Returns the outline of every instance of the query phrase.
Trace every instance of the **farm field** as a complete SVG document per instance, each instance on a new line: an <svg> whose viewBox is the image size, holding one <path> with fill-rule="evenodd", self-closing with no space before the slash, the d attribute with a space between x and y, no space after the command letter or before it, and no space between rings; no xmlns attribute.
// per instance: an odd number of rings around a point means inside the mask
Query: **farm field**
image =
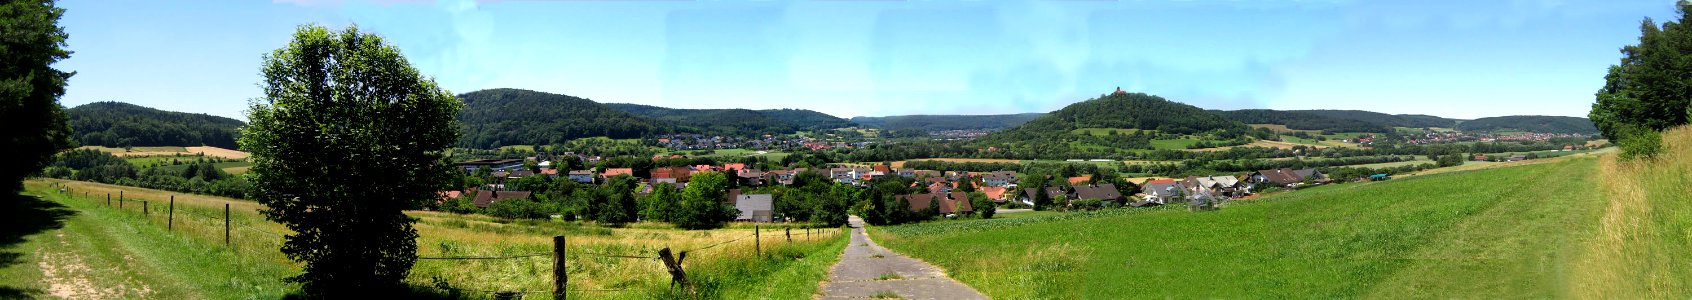
<svg viewBox="0 0 1692 300"><path fill-rule="evenodd" d="M82 146L77 149L93 149L109 153L119 157L174 156L192 156L202 154L206 155L231 159L242 159L246 158L250 155L241 151L212 147L132 147L128 149L96 146Z"/></svg>
<svg viewBox="0 0 1692 300"><path fill-rule="evenodd" d="M56 180L31 180L26 195L42 199L31 204L70 214L60 229L47 228L15 234L28 242L15 245L0 244L0 252L47 253L20 257L18 264L0 264L0 294L50 295L61 289L95 297L140 298L277 298L298 289L278 280L299 270L277 250L285 227L264 220L256 211L263 207L252 202L92 183ZM571 297L622 299L648 299L667 295L668 276L657 259L620 258L615 255L651 257L662 247L693 251L684 264L706 298L740 299L753 297L808 298L846 244L840 229L822 229L807 241L796 235L793 243L777 235L781 225L762 228L763 257L753 256L752 228L746 225L707 231L681 231L664 224L632 224L624 228L608 228L589 224L537 221L507 222L484 216L417 211L408 213L417 219L419 257L509 256L551 251L551 235L567 235ZM485 299L492 295L483 291L550 291L551 260L550 256L495 260L419 260L406 283L423 294ZM234 249L223 247L222 205L231 205ZM167 198L176 195L175 232L165 232ZM128 202L125 208L107 207L104 196L122 189ZM83 250L50 252L62 242L80 243ZM151 213L143 217L137 199L147 199ZM64 184L71 193L60 193L52 184ZM63 263L54 269L41 269L37 265ZM102 270L124 270L115 275Z"/></svg>
<svg viewBox="0 0 1692 300"><path fill-rule="evenodd" d="M1599 225L1636 219L1612 219L1606 212L1622 209L1593 199L1606 199L1599 175L1601 164L1612 164L1613 156L1546 160L1535 165L1421 176L1383 182L1323 186L1233 204L1216 212L1192 213L1180 208L1096 211L1092 216L960 221L875 228L872 232L881 244L948 269L948 274L995 298L1396 298L1409 294L1434 298L1566 298L1577 294L1601 298L1613 295L1670 296L1692 292L1684 282L1665 282L1685 277L1691 266L1657 264L1686 259L1687 253L1667 249L1690 247L1682 233L1687 201L1650 203L1675 208L1672 212L1651 213L1658 229L1648 239L1632 239L1626 229ZM1671 197L1634 199L1686 199L1686 169L1660 168L1661 172L1679 172L1679 178L1646 181ZM1584 289L1609 280L1630 281L1629 286L1604 287L1620 294L1588 294ZM1602 232L1639 245L1619 250L1599 239ZM1121 284L1163 277L1156 284Z"/></svg>

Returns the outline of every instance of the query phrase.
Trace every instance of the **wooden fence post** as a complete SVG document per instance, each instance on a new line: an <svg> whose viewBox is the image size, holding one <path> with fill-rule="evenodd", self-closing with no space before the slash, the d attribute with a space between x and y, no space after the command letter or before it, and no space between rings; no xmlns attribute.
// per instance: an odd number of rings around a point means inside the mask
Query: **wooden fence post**
<svg viewBox="0 0 1692 300"><path fill-rule="evenodd" d="M673 257L671 249L667 247L659 250L659 257L668 270L672 277L671 288L679 284L691 294L694 292L693 287L690 283L682 267L682 262L685 260L686 252L681 253L679 257Z"/></svg>
<svg viewBox="0 0 1692 300"><path fill-rule="evenodd" d="M791 243L792 241L791 228L789 227L785 227L784 230L787 242Z"/></svg>
<svg viewBox="0 0 1692 300"><path fill-rule="evenodd" d="M553 273L554 284L553 289L553 298L556 300L564 300L566 296L567 276L565 261L566 251L566 236L560 235L553 238L554 247L553 252L554 256Z"/></svg>
<svg viewBox="0 0 1692 300"><path fill-rule="evenodd" d="M173 231L174 217L174 194L170 198L168 213L167 222L167 231Z"/></svg>
<svg viewBox="0 0 1692 300"><path fill-rule="evenodd" d="M124 196L124 191L120 190L118 205L119 209L124 208L125 197Z"/></svg>
<svg viewBox="0 0 1692 300"><path fill-rule="evenodd" d="M229 205L227 202L225 205L225 214L224 218L225 224L225 241L226 247L230 245L230 212Z"/></svg>
<svg viewBox="0 0 1692 300"><path fill-rule="evenodd" d="M146 216L150 214L150 206L148 201L144 200L142 200L143 204L143 212L144 216Z"/></svg>
<svg viewBox="0 0 1692 300"><path fill-rule="evenodd" d="M109 208L111 205L111 198L109 193L107 193L106 196L106 203L108 206Z"/></svg>
<svg viewBox="0 0 1692 300"><path fill-rule="evenodd" d="M754 234L755 240L755 254L757 257L761 257L761 241L759 225L755 224L754 226L755 230Z"/></svg>

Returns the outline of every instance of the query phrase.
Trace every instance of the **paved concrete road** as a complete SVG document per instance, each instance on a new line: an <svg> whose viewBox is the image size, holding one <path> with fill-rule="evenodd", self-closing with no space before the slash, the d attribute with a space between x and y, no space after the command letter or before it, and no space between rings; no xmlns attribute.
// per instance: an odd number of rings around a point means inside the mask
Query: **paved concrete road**
<svg viewBox="0 0 1692 300"><path fill-rule="evenodd" d="M849 222L853 228L850 242L839 263L833 266L827 282L823 283L823 299L871 298L891 294L903 299L988 299L984 295L966 285L947 277L942 269L921 261L894 252L878 245L868 237L864 231L862 218L851 216Z"/></svg>

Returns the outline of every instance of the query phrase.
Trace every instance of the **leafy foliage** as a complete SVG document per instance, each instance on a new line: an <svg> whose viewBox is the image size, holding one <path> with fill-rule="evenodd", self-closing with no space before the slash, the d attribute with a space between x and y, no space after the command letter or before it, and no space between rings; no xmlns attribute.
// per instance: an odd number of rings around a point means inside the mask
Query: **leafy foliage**
<svg viewBox="0 0 1692 300"><path fill-rule="evenodd" d="M464 124L464 136L459 146L475 148L494 148L507 145L546 145L563 143L570 140L589 137L607 137L615 139L635 138L673 131L671 127L654 120L614 109L590 100L571 96L516 89L490 89L461 94L466 107L457 116Z"/></svg>
<svg viewBox="0 0 1692 300"><path fill-rule="evenodd" d="M1619 63L1610 67L1603 86L1597 94L1589 116L1602 135L1615 139L1629 156L1649 156L1657 152L1660 145L1660 137L1653 136L1657 132L1679 125L1687 124L1692 113L1692 89L1685 88L1692 83L1692 22L1692 3L1681 1L1677 5L1679 20L1658 25L1648 17L1641 22L1641 34L1639 44L1626 46L1621 49L1623 56Z"/></svg>
<svg viewBox="0 0 1692 300"><path fill-rule="evenodd" d="M998 130L1015 127L1035 119L1047 115L1044 113L1026 113L1022 114L992 115L912 115L877 117L853 117L851 121L866 126L891 131L914 129L924 132L955 130Z"/></svg>
<svg viewBox="0 0 1692 300"><path fill-rule="evenodd" d="M692 175L689 183L681 195L682 203L680 211L675 215L674 222L678 227L691 230L720 228L724 226L726 222L734 219L739 214L737 209L724 202L729 183L725 174L718 172L700 172Z"/></svg>
<svg viewBox="0 0 1692 300"><path fill-rule="evenodd" d="M298 233L288 236L280 250L291 259L304 262L304 273L289 280L303 283L302 291L310 297L374 295L398 291L416 258L416 232L404 210L419 207L456 179L456 170L446 161L444 150L457 141L458 129L453 119L462 105L459 100L419 74L392 45L375 35L361 32L354 26L338 32L317 25L300 26L288 45L264 56L262 66L264 98L250 106L248 117L252 122L239 139L242 147L252 153L253 198L268 207L263 214Z"/></svg>
<svg viewBox="0 0 1692 300"><path fill-rule="evenodd" d="M1592 121L1585 118L1557 116L1502 116L1476 119L1462 122L1458 125L1458 129L1467 132L1481 132L1504 131L1509 130L1542 133L1599 134L1598 129L1593 125Z"/></svg>
<svg viewBox="0 0 1692 300"><path fill-rule="evenodd" d="M237 131L244 123L238 120L210 115L166 111L120 102L96 102L68 109L69 123L75 132L74 138L84 145L94 145L112 147L151 146L196 146L201 145L232 149L237 148Z"/></svg>
<svg viewBox="0 0 1692 300"><path fill-rule="evenodd" d="M6 158L0 161L0 192L13 192L22 190L22 179L41 170L49 164L53 155L61 150L74 147L70 137L71 131L66 124L67 118L57 100L65 93L66 80L75 73L61 71L50 67L53 63L68 58L71 52L64 48L67 35L57 22L64 13L64 9L56 7L52 1L8 1L0 5L0 129L0 154Z"/></svg>

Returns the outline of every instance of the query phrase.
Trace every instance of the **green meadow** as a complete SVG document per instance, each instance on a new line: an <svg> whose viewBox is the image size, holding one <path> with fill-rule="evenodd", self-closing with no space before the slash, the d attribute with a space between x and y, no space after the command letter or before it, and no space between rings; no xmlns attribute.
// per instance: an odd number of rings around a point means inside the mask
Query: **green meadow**
<svg viewBox="0 0 1692 300"><path fill-rule="evenodd" d="M1613 180L1600 180L1600 162L1615 158L1573 157L1523 166L1412 177L1393 181L1322 186L1260 199L1234 202L1215 212L1190 212L1183 207L1108 210L1090 213L1035 216L1024 218L940 222L875 228L871 233L883 245L943 267L952 276L996 299L1073 298L1520 298L1614 297L1587 293L1595 284L1616 290L1611 294L1655 297L1688 295L1687 272L1692 265L1668 263L1685 260L1688 246L1687 168L1659 170L1678 173L1643 183L1664 192L1638 201L1674 208L1656 216L1657 231L1637 237L1615 237L1636 245L1602 241L1607 223L1606 184ZM1619 286L1605 281L1632 281Z"/></svg>

